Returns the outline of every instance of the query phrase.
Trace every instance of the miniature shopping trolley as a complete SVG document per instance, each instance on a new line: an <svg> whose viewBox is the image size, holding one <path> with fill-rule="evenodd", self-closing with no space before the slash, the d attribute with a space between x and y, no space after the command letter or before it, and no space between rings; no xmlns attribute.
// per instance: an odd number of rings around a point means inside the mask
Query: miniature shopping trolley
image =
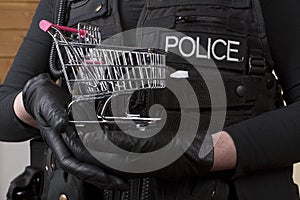
<svg viewBox="0 0 300 200"><path fill-rule="evenodd" d="M97 115L97 121L91 121L85 120L72 122L83 124L88 123L111 123L117 121L125 122L128 121L134 121L146 123L154 122L160 120L160 118L143 117L138 114L131 114L127 110L123 116L109 116L105 115L109 102L115 97L132 93L133 91L149 89L158 89L165 88L166 84L166 54L161 51L153 49L141 49L126 47L109 46L101 45L101 30L97 27L83 24L79 24L77 29L53 24L43 19L40 23L40 28L51 35L55 43L59 60L69 92L73 95L73 101L70 103L69 108L75 103L94 100L104 100L101 110Z"/></svg>

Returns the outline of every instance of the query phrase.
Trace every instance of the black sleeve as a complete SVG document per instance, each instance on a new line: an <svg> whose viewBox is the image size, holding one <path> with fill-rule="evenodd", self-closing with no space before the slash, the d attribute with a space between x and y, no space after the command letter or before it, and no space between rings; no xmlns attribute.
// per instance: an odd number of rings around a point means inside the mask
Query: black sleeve
<svg viewBox="0 0 300 200"><path fill-rule="evenodd" d="M238 159L237 164L237 176L244 174L250 171L271 168L278 168L288 166L300 161L300 100L300 58L299 54L300 40L300 0L289 0L283 1L275 0L261 0L261 4L265 20L267 33L270 45L272 55L276 65L275 71L283 88L285 100L288 106L229 127L225 129L232 137L236 146Z"/></svg>
<svg viewBox="0 0 300 200"><path fill-rule="evenodd" d="M5 81L0 87L0 137L0 141L21 141L29 139L38 134L38 130L32 128L22 123L15 115L13 109L13 104L15 97L22 89L28 80L40 73L48 72L48 61L50 49L51 37L46 33L41 31L38 26L41 19L45 19L52 21L53 0L41 0L34 16L29 30L17 54Z"/></svg>

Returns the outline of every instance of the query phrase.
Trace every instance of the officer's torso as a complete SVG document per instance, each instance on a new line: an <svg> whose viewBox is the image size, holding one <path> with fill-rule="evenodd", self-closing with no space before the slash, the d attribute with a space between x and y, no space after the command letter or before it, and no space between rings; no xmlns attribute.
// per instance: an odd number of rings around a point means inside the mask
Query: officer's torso
<svg viewBox="0 0 300 200"><path fill-rule="evenodd" d="M192 65L187 61L190 57L201 61L215 64L222 78L226 92L225 96L227 112L225 127L271 110L275 109L276 80L271 73L273 64L269 51L259 0L146 0L142 8L137 8L138 17L122 11L119 0L102 0L96 1L92 0L86 1L82 0L72 2L67 24L69 26L74 26L80 22L86 22L100 27L102 38L106 39L125 30L132 27L133 22L122 25L122 18L133 17L136 21L137 28L148 27L164 28L157 31L140 31L141 37L147 39L136 42L143 46L152 45L166 50L177 49L180 54L176 56L172 55L168 58L168 65L175 70L190 71L189 81L197 93L200 107L209 113L212 103L209 99L209 90L205 85L213 84L213 79L204 79L197 71L202 65ZM223 199L229 192L228 181L221 178L188 178L167 180L151 179L140 179L132 181L132 186L137 192L116 192L106 191L106 197L111 200L113 195L118 196L124 199L137 199L154 199L158 200L167 199ZM170 110L178 109L178 105L165 99L159 100ZM185 34L182 38L168 30L173 30ZM184 49L181 45L189 43L191 48ZM188 106L184 109L194 109ZM188 94L186 101L189 101ZM137 3L138 7L142 5Z"/></svg>

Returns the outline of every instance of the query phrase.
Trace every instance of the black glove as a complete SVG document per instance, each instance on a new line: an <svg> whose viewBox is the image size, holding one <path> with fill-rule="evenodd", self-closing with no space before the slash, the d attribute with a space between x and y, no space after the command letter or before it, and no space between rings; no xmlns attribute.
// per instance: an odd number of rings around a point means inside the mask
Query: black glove
<svg viewBox="0 0 300 200"><path fill-rule="evenodd" d="M66 109L65 109L71 99L69 94L61 88L56 85L50 78L48 74L41 74L28 81L23 91L23 101L26 111L33 116L33 117L38 123L40 129L41 135L47 144L53 151L62 169L89 183L93 184L102 189L127 189L128 187L126 183L121 179L115 176L106 174L101 168L76 159L63 140L62 133L70 131L68 120Z"/></svg>
<svg viewBox="0 0 300 200"><path fill-rule="evenodd" d="M163 128L159 131L158 128L151 128L147 131L156 131L158 132L155 136L147 138L139 138L128 135L121 130L106 130L104 136L100 136L96 129L94 132L88 132L84 134L81 139L91 150L101 152L108 152L113 158L114 154L117 159L123 159L125 163L131 159L130 156L120 156L117 151L111 151L104 149L101 143L105 143L109 140L119 147L130 152L141 153L152 152L162 148L170 142L175 136L180 123L180 112L168 112L168 116ZM176 139L172 141L173 146L169 150L171 154L173 148L182 148L183 155L171 164L168 166L156 171L142 174L134 174L122 173L128 177L152 176L155 177L176 177L199 176L206 175L210 170L212 168L214 156L213 151L213 144L211 135L202 130L198 127L196 136L193 140L188 142L183 140ZM190 121L194 119L193 114L182 113L184 119ZM81 150L77 149L76 155L80 155L83 159L88 157L82 148ZM185 131L191 131L187 125ZM162 160L153 160L153 162L162 162ZM190 146L186 146L189 142L192 144ZM147 134L146 131L139 134ZM188 147L186 151L184 147ZM135 158L131 160L134 162Z"/></svg>
<svg viewBox="0 0 300 200"><path fill-rule="evenodd" d="M189 141L185 138L181 139L178 138L174 139L177 133L178 128L180 124L180 115L183 115L183 119L189 121L194 121L193 113L182 113L169 111L163 128L153 137L142 139L130 136L127 134L118 133L115 131L107 131L107 135L110 140L119 147L127 150L128 151L141 153L146 152L152 152L160 149L169 143L173 139L171 148L169 150L171 154L172 149L179 148L183 155L167 167L160 169L149 174L149 175L159 177L176 177L199 176L206 175L212 167L214 158L213 144L211 135L198 127L197 133L193 141ZM184 132L193 131L191 127L185 126ZM161 161L153 161L157 163ZM183 150L187 147L187 150Z"/></svg>

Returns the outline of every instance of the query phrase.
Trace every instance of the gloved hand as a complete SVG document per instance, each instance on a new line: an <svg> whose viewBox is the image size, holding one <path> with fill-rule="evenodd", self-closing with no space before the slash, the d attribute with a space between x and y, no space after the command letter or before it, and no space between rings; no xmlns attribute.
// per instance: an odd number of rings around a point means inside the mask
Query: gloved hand
<svg viewBox="0 0 300 200"><path fill-rule="evenodd" d="M123 159L125 164L129 159L131 163L139 159L135 157L131 158L129 153L127 158L126 155L118 155L118 151L111 151L104 149L101 143L109 140L119 147L130 152L139 153L153 152L165 146L174 138L177 133L177 130L180 123L180 112L168 112L168 116L164 126L155 136L147 138L139 138L128 135L121 130L106 130L104 136L99 136L97 130L85 133L81 138L90 149L97 152L106 152L110 154L113 159L114 154L117 159ZM206 175L210 170L213 164L213 142L210 134L206 133L206 131L198 129L196 136L192 141L187 141L176 138L172 141L172 146L167 151L171 154L175 148L182 150L182 156L178 159L168 166L156 171L144 174L134 174L122 173L127 177L151 176L156 177L175 177L198 176ZM193 114L182 113L185 120L191 121L194 119ZM81 150L77 149L76 155L81 155L82 158L87 157L82 147ZM185 131L192 131L186 123ZM153 160L153 162L164 162L159 159L157 160ZM152 131L157 131L156 128L148 128ZM142 132L139 134L147 134ZM187 146L189 142L192 144ZM185 147L189 148L185 151ZM87 159L86 162L90 162Z"/></svg>
<svg viewBox="0 0 300 200"><path fill-rule="evenodd" d="M162 148L173 140L169 150L170 155L174 149L179 149L182 151L183 155L167 167L160 169L149 174L150 176L161 177L176 177L199 176L205 175L209 172L213 165L214 157L214 149L211 135L205 131L198 128L197 133L193 141L189 141L184 137L180 139L176 137L176 134L182 134L177 132L180 122L180 115L183 115L183 119L189 121L194 121L193 113L182 113L169 111L166 121L163 127L155 136L142 139L130 136L127 134L118 133L115 131L107 131L106 134L111 141L119 147L131 152L137 152L141 153L146 152L152 152ZM193 129L185 125L184 131L186 131L184 134ZM153 161L154 162L162 162L161 160ZM184 149L188 147L186 151Z"/></svg>
<svg viewBox="0 0 300 200"><path fill-rule="evenodd" d="M61 167L66 171L89 183L93 184L102 189L127 189L128 185L120 178L108 174L101 168L77 159L70 150L63 139L62 134L66 134L70 129L66 108L71 99L69 94L61 88L56 85L50 78L48 74L40 74L27 82L23 90L23 102L26 110L37 122L39 126L41 135L47 144L53 151Z"/></svg>

